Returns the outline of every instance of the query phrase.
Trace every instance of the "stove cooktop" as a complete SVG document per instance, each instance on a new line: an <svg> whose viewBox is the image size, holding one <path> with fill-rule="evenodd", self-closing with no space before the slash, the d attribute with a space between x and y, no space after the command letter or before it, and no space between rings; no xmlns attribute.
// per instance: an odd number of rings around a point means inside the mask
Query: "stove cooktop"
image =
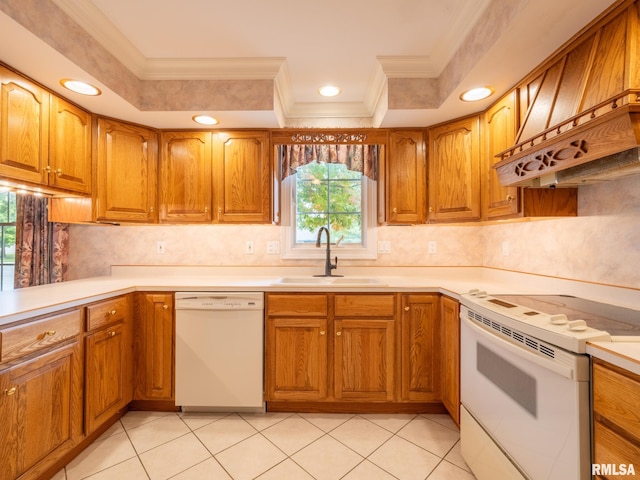
<svg viewBox="0 0 640 480"><path fill-rule="evenodd" d="M588 327L598 330L605 331L612 336L640 336L640 311L566 295L534 295L500 294L491 296L499 300L529 308L535 311L551 315L564 314L569 321L578 320L584 320Z"/></svg>
<svg viewBox="0 0 640 480"><path fill-rule="evenodd" d="M571 296L559 295L525 295L503 294L490 295L483 291L472 290L461 296L461 318L466 317L477 321L491 331L496 330L502 334L508 334L512 330L546 343L581 355L586 352L586 344L590 341L612 342L612 337L640 337L640 311L624 308Z"/></svg>

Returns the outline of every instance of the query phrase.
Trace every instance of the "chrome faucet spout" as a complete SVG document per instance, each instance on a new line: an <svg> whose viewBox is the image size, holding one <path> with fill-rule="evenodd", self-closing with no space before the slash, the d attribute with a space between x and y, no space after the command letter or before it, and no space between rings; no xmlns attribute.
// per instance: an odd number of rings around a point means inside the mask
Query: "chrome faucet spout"
<svg viewBox="0 0 640 480"><path fill-rule="evenodd" d="M321 247L321 242L323 230L326 234L326 249L325 270L324 274L320 275L313 275L316 276L343 276L341 275L332 275L332 270L337 269L338 259L337 255L335 258L335 263L331 263L330 238L330 233L328 228L323 226L318 231L316 245L317 249Z"/></svg>

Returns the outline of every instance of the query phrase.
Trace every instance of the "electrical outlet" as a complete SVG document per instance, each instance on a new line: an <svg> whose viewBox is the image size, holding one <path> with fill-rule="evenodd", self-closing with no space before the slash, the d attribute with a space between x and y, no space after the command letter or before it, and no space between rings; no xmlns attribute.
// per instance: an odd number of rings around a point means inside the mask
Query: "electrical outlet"
<svg viewBox="0 0 640 480"><path fill-rule="evenodd" d="M279 254L280 252L280 242L278 241L268 241L267 244L267 254Z"/></svg>
<svg viewBox="0 0 640 480"><path fill-rule="evenodd" d="M157 254L165 254L166 250L166 246L164 241L157 241L157 250L156 248Z"/></svg>
<svg viewBox="0 0 640 480"><path fill-rule="evenodd" d="M428 253L431 254L436 254L437 252L437 242L432 240L433 241L428 241Z"/></svg>
<svg viewBox="0 0 640 480"><path fill-rule="evenodd" d="M505 256L509 256L510 250L509 246L509 242L505 240L505 241L502 242L502 255Z"/></svg>
<svg viewBox="0 0 640 480"><path fill-rule="evenodd" d="M390 241L379 241L378 244L378 253L381 254L387 254L391 253L391 245Z"/></svg>
<svg viewBox="0 0 640 480"><path fill-rule="evenodd" d="M245 246L245 253L248 254L254 254L254 242L252 241L246 241Z"/></svg>

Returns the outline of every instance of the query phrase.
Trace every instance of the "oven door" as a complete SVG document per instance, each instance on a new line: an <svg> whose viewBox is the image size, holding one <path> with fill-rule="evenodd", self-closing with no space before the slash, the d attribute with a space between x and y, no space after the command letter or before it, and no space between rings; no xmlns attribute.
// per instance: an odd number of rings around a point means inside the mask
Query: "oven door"
<svg viewBox="0 0 640 480"><path fill-rule="evenodd" d="M490 449L502 453L502 460L508 459L525 478L552 480L580 480L590 478L589 403L588 357L560 350L554 359L529 350L515 341L486 329L467 317L468 309L464 306L461 310L461 401L465 410L461 430L462 455L480 480L498 478L492 466L487 464Z"/></svg>

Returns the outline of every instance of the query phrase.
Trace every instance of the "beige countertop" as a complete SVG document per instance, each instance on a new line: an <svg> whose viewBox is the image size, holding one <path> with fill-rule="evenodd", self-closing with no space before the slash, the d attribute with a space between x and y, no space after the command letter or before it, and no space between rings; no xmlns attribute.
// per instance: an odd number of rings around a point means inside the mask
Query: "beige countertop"
<svg viewBox="0 0 640 480"><path fill-rule="evenodd" d="M276 291L405 292L438 292L457 298L474 287L492 293L559 293L579 296L640 310L637 290L596 285L511 272L497 271L480 267L399 267L343 268L339 273L348 278L375 278L377 284L344 285L340 284L281 284L282 277L306 279L318 273L318 268L302 267L226 267L114 266L110 275L4 292L0 292L0 326L134 291L255 291L272 292ZM640 374L640 342L599 343L589 344L587 353Z"/></svg>
<svg viewBox="0 0 640 480"><path fill-rule="evenodd" d="M587 354L615 365L639 375L640 375L640 342L617 342L591 342L587 344Z"/></svg>

